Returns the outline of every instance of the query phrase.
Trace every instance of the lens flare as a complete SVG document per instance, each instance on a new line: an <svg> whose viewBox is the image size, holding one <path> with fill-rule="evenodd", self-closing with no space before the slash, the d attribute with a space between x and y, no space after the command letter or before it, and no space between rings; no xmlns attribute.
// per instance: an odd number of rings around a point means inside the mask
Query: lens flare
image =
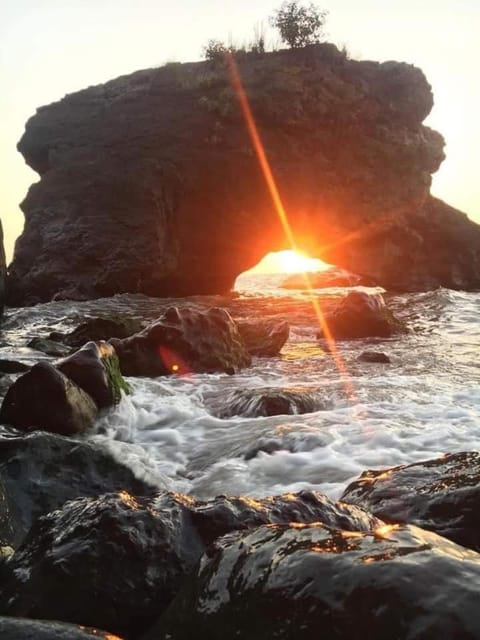
<svg viewBox="0 0 480 640"><path fill-rule="evenodd" d="M239 102L240 107L255 152L275 209L280 221L286 238L292 250L299 252L292 228L289 222L286 210L284 206L259 133L234 57L231 53L227 53L225 58L232 85ZM318 321L329 347L337 368L342 378L344 387L351 402L356 402L356 393L347 369L337 347L336 342L327 322L317 298L314 294L310 277L307 272L302 272L302 276Z"/></svg>

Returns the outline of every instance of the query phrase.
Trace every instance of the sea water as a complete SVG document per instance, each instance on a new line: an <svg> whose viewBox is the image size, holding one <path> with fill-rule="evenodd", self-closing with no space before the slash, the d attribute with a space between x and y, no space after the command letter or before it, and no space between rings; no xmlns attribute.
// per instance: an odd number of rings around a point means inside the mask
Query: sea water
<svg viewBox="0 0 480 640"><path fill-rule="evenodd" d="M225 306L234 317L287 319L291 327L290 338L278 357L254 358L252 366L234 375L198 374L152 378L127 378L133 390L119 405L99 418L93 432L82 437L100 441L121 461L131 466L139 477L160 479L168 488L206 498L221 494L268 495L314 488L337 499L346 485L363 471L419 461L450 452L480 449L480 294L444 290L387 297L387 304L411 327L411 333L394 338L341 341L335 358L316 337L318 322L308 292L281 289L281 276L249 275L237 280L238 295L224 298L217 296L164 300L138 295L124 295L88 302L54 302L29 308L7 310L1 337L0 356L32 362L49 358L25 346L33 336L45 336L53 330L69 330L87 318L114 312L153 321L170 305ZM251 418L236 416L226 419L217 417L231 402L237 389L289 388L314 395L316 411L306 414ZM391 364L375 364L358 361L359 354L366 350L382 351L391 358ZM347 290L314 290L319 301L346 294ZM11 377L1 380L0 391L4 394Z"/></svg>

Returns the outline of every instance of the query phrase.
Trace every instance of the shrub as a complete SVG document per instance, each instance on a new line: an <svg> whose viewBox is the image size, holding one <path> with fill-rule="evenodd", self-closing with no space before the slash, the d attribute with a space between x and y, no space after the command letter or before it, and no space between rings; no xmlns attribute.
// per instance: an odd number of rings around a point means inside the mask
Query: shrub
<svg viewBox="0 0 480 640"><path fill-rule="evenodd" d="M271 25L279 30L282 41L292 48L304 47L306 45L318 43L323 35L323 28L328 12L320 9L312 3L305 6L300 5L295 1L286 1L282 5L270 18Z"/></svg>

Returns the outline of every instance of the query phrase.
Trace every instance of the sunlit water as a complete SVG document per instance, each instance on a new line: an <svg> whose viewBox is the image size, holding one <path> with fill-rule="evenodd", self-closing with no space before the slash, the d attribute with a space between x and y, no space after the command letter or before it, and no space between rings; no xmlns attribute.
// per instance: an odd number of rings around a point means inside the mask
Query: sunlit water
<svg viewBox="0 0 480 640"><path fill-rule="evenodd" d="M315 336L318 324L307 294L279 289L280 276L253 276L238 279L239 298L201 297L179 300L161 300L131 294L83 303L58 302L7 311L2 334L0 356L35 361L46 357L25 347L31 337L73 327L87 317L115 311L153 321L170 304L224 305L237 317L283 317L291 323L291 337L278 358L255 358L252 366L236 375L191 375L187 377L129 378L134 394L124 398L119 406L99 419L95 432L85 437L103 440L122 461L131 465L141 477L163 476L167 487L207 498L221 493L263 495L310 488L318 489L332 497L338 497L345 485L364 470L411 462L450 452L480 448L480 294L438 290L434 292L388 297L388 304L412 326L412 334L389 340L358 340L339 343L340 353L349 376L347 385L330 354L324 352ZM229 404L229 396L236 388L285 387L308 390L318 397L319 410L308 414L255 418L217 419L218 409ZM383 351L391 357L391 365L361 363L356 358L366 349ZM322 299L343 294L345 290L316 291ZM10 379L2 378L3 392Z"/></svg>

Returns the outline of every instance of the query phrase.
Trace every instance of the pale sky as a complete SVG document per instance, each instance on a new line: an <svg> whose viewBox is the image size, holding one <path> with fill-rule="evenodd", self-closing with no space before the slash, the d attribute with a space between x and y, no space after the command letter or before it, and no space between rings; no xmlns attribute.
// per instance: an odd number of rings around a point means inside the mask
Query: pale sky
<svg viewBox="0 0 480 640"><path fill-rule="evenodd" d="M58 100L66 94L138 69L158 66L168 61L200 60L202 46L211 38L241 43L252 38L254 27L263 21L282 3L277 0L88 0L0 0L0 172L0 214L4 228L7 257L11 257L15 239L23 228L23 215L18 207L30 184L39 178L26 166L16 147L26 121L39 106ZM480 0L325 0L316 4L330 12L326 27L329 41L346 46L354 58L382 60L396 59L416 64L424 70L435 94L435 108L426 123L442 132L447 141L447 159L434 179L433 192L480 223L480 180L477 175L480 164L480 129L478 122L480 111ZM276 40L275 35L269 28L267 40Z"/></svg>

